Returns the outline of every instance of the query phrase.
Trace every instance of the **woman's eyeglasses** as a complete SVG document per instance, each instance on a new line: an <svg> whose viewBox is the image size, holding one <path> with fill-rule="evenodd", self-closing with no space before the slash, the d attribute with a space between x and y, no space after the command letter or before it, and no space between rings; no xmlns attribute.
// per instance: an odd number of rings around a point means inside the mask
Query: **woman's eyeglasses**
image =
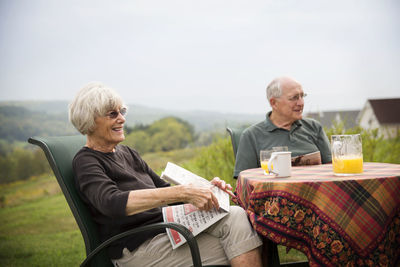
<svg viewBox="0 0 400 267"><path fill-rule="evenodd" d="M124 118L127 113L127 108L124 107L122 108L118 111L115 110L108 113L105 115L111 119L114 119L118 117L120 113Z"/></svg>

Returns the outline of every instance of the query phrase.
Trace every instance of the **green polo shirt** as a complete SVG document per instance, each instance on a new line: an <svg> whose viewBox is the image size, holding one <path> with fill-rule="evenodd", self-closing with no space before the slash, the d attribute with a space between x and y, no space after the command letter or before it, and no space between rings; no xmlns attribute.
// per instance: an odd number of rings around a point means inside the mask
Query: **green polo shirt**
<svg viewBox="0 0 400 267"><path fill-rule="evenodd" d="M331 158L330 143L320 123L312 119L302 119L294 122L291 127L290 131L277 127L271 122L269 117L271 113L270 111L266 116L266 120L253 125L244 130L241 136L237 153L234 173L234 177L237 177L241 171L252 168L256 168L260 167L260 150L270 150L276 146L287 146L288 150L292 152L292 157L298 156L317 151L320 151L322 163L331 163Z"/></svg>

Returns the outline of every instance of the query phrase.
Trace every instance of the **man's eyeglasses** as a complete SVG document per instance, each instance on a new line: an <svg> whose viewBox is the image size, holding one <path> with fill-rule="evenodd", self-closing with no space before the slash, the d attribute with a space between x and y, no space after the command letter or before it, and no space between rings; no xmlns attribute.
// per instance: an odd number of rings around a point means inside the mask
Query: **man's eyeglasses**
<svg viewBox="0 0 400 267"><path fill-rule="evenodd" d="M303 99L308 95L305 93L300 93L302 94L298 94L287 99L290 101L295 102L297 102L300 98Z"/></svg>
<svg viewBox="0 0 400 267"><path fill-rule="evenodd" d="M118 111L115 110L108 113L105 115L111 119L114 119L118 117L120 113L124 118L127 113L127 108L124 107L122 108Z"/></svg>

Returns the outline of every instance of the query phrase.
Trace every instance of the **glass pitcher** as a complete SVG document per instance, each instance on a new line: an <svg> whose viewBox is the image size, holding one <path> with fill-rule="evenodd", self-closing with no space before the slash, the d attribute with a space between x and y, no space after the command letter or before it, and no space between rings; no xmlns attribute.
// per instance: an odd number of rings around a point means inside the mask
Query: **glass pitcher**
<svg viewBox="0 0 400 267"><path fill-rule="evenodd" d="M362 146L362 142L360 134L356 134L352 135L331 135L331 142L332 162L334 175L343 176L347 176L352 175L359 174L363 172L363 161Z"/></svg>

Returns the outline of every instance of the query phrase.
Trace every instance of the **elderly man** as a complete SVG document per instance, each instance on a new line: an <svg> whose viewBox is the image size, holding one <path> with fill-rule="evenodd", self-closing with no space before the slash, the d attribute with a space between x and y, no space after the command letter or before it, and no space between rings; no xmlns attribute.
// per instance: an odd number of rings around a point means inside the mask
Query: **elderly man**
<svg viewBox="0 0 400 267"><path fill-rule="evenodd" d="M271 112L267 113L266 120L253 125L245 129L241 137L237 153L234 175L235 179L242 170L260 167L260 150L269 150L277 146L287 146L293 157L319 151L321 155L322 164L331 162L331 153L328 139L321 126L317 121L310 119L303 119L302 114L304 106L304 98L306 95L303 91L301 84L289 77L280 77L273 80L267 87L267 98L272 108Z"/></svg>

